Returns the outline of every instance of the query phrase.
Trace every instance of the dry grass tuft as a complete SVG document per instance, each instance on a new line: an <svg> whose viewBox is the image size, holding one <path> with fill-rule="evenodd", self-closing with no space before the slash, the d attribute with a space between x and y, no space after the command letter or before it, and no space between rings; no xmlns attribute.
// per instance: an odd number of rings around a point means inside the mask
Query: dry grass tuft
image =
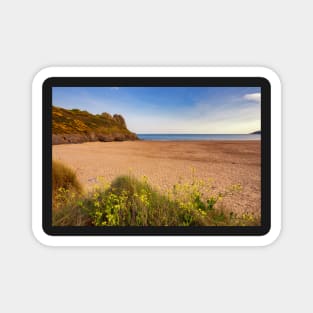
<svg viewBox="0 0 313 313"><path fill-rule="evenodd" d="M76 176L76 173L69 167L58 161L53 160L52 163L52 188L53 194L57 194L55 193L61 188L68 190L71 190L80 193L82 192L82 187L78 180Z"/></svg>

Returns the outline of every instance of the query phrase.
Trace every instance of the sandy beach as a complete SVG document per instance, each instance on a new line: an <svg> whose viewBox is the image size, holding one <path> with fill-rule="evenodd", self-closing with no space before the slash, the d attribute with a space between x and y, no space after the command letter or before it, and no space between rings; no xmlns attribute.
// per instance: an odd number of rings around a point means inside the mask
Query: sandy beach
<svg viewBox="0 0 313 313"><path fill-rule="evenodd" d="M78 144L53 145L53 159L62 161L76 171L78 178L85 188L91 188L97 181L97 177L102 176L106 181L111 181L118 176L131 173L138 177L147 176L150 183L162 189L168 189L180 180L191 181L193 173L199 178L205 180L211 179L213 189L217 191L223 190L233 184L241 184L243 190L223 200L227 209L237 213L250 212L260 214L261 200L261 150L260 141L126 141L122 142L93 142Z"/></svg>

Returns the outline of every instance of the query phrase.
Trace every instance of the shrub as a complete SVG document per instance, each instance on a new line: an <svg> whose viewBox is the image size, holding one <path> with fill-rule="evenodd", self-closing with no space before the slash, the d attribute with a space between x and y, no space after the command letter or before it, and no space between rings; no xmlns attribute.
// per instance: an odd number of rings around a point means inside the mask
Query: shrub
<svg viewBox="0 0 313 313"><path fill-rule="evenodd" d="M52 163L52 189L53 225L58 226L83 225L87 225L89 223L90 219L89 215L85 212L77 205L73 205L82 195L83 190L80 184L74 171L70 168L64 164L59 161L53 160Z"/></svg>
<svg viewBox="0 0 313 313"><path fill-rule="evenodd" d="M81 192L82 188L78 180L75 172L70 168L59 161L52 160L52 189L54 194L59 188L63 188L67 190L73 190L77 192Z"/></svg>
<svg viewBox="0 0 313 313"><path fill-rule="evenodd" d="M52 160L52 206L53 210L61 208L63 209L65 202L68 202L70 200L67 198L72 198L74 194L76 197L82 193L82 188L80 184L74 171L59 161ZM71 197L69 197L69 193L71 193Z"/></svg>
<svg viewBox="0 0 313 313"><path fill-rule="evenodd" d="M226 210L220 205L223 198L231 195L235 192L239 192L242 186L236 185L232 186L225 191L214 194L209 183L195 179L190 183L178 183L165 193L161 193L150 185L145 177L139 180L132 176L120 176L114 180L111 184L102 184L102 186L96 186L93 191L84 196L80 196L65 189L59 189L56 199L62 209L57 211L53 220L55 225L64 225L81 226L85 225L104 226L246 226L259 225L260 219L249 212L240 215ZM205 189L207 196L204 196Z"/></svg>
<svg viewBox="0 0 313 313"><path fill-rule="evenodd" d="M82 195L73 191L68 190L61 187L56 192L53 198L52 224L55 226L83 226L92 225L91 220L90 214L84 207L84 203L81 199Z"/></svg>

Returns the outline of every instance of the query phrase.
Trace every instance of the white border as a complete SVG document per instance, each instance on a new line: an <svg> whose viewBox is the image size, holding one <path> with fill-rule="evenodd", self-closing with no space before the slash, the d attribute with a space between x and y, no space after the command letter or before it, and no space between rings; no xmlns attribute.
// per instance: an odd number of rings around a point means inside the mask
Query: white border
<svg viewBox="0 0 313 313"><path fill-rule="evenodd" d="M45 245L54 246L262 246L267 245L276 240L279 235L281 227L281 104L281 86L280 81L276 73L268 68L260 67L50 67L42 70L35 76L32 86L32 226L33 232L38 241ZM50 236L43 231L42 224L42 85L47 78L54 77L107 77L113 77L163 77L169 76L176 77L256 77L264 77L270 82L271 86L271 173L271 231L263 236Z"/></svg>

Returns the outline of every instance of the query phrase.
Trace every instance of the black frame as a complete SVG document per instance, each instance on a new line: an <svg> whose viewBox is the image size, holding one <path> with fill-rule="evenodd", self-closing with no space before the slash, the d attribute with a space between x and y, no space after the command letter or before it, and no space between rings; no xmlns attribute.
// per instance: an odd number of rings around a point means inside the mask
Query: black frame
<svg viewBox="0 0 313 313"><path fill-rule="evenodd" d="M80 235L116 235L122 236L129 235L212 235L224 236L237 235L243 236L245 235L262 236L269 232L271 225L271 87L269 81L262 77L52 77L45 80L42 87L42 96L43 114L42 118L43 134L43 149L42 154L43 160L42 177L43 181L42 226L45 233L49 235L69 235L73 236ZM52 226L52 182L51 178L52 168L52 87L113 87L117 86L122 87L128 86L139 87L147 86L162 87L168 86L183 87L261 87L261 226L209 226L189 227L179 226L175 227L165 226L157 227L145 226L141 227L133 226L128 227L98 226Z"/></svg>

